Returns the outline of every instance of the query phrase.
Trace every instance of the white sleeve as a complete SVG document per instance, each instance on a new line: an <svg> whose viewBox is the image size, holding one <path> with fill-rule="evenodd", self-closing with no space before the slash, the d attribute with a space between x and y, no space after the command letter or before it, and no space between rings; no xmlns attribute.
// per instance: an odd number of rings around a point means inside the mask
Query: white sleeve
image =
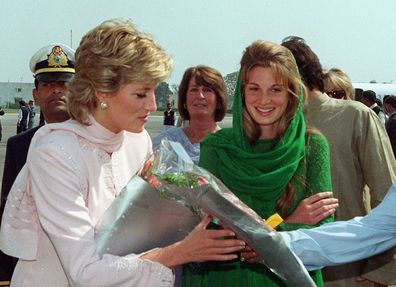
<svg viewBox="0 0 396 287"><path fill-rule="evenodd" d="M81 184L81 178L76 171L75 165L77 160L73 161L73 156L58 148L46 143L34 150L29 165L32 181L32 193L37 209L41 225L53 244L63 268L72 286L168 286L173 286L174 280L172 270L158 263L139 259L137 255L132 254L124 257L105 255L101 257L95 254L96 245L94 238L94 227L89 216Z"/></svg>
<svg viewBox="0 0 396 287"><path fill-rule="evenodd" d="M350 262L369 257L396 246L396 214L393 209L396 205L396 188L395 183L390 189L381 204L374 209L367 215L363 217L359 217L346 221L340 221L329 223L319 227L311 229L303 229L287 232L281 232L282 237L309 270L313 270L327 266Z"/></svg>
<svg viewBox="0 0 396 287"><path fill-rule="evenodd" d="M22 111L23 110L19 109L18 114L18 118L17 122L19 125L22 119L22 114L23 116Z"/></svg>

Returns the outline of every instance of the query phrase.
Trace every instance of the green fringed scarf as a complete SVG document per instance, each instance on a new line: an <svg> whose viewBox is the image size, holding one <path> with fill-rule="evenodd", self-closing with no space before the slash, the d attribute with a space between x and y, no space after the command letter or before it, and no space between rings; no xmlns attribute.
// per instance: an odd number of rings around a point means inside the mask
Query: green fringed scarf
<svg viewBox="0 0 396 287"><path fill-rule="evenodd" d="M216 153L219 160L219 169L216 173L220 178L238 197L257 211L260 209L265 213L270 212L275 209L274 204L285 190L287 185L295 173L299 165L300 160L304 157L305 151L305 134L306 128L302 112L303 98L302 89L300 86L299 104L290 124L282 138L276 141L272 140L259 140L255 143L251 144L243 132L242 100L240 79L239 77L235 92L233 111L233 127L229 129L223 129L209 136L201 143L201 147L209 146ZM272 206L263 207L266 211L262 210L263 204ZM205 155L201 155L202 160Z"/></svg>

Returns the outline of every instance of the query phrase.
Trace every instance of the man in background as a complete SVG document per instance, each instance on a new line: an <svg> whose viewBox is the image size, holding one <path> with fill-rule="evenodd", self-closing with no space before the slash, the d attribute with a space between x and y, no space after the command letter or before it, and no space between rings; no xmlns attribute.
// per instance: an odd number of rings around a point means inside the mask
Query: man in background
<svg viewBox="0 0 396 287"><path fill-rule="evenodd" d="M17 125L17 134L21 133L27 130L27 127L29 115L29 109L28 109L24 100L20 100L19 103L19 107Z"/></svg>
<svg viewBox="0 0 396 287"><path fill-rule="evenodd" d="M385 123L385 116L384 112L381 107L377 103L377 99L376 94L374 91L370 90L364 90L362 94L361 102L371 109L376 113L383 123Z"/></svg>
<svg viewBox="0 0 396 287"><path fill-rule="evenodd" d="M175 112L172 107L172 104L170 103L167 104L167 108L164 112L164 119L163 123L164 127L164 130L170 127L176 126L175 125Z"/></svg>
<svg viewBox="0 0 396 287"><path fill-rule="evenodd" d="M35 52L30 61L30 68L35 78L34 82L33 97L35 102L40 108L46 123L53 123L62 122L69 119L66 104L67 88L66 83L72 80L75 72L74 65L74 50L67 46L60 44L48 45ZM28 151L32 138L41 125L40 125L25 132L9 138L7 144L2 184L0 214L0 223L3 214L7 196L18 174L24 165L26 161ZM8 256L0 251L0 282L6 282L10 281L17 259ZM56 55L53 51L57 51Z"/></svg>
<svg viewBox="0 0 396 287"><path fill-rule="evenodd" d="M28 105L29 112L28 125L27 129L32 129L34 125L34 119L36 114L35 109L34 102L33 100L29 100Z"/></svg>
<svg viewBox="0 0 396 287"><path fill-rule="evenodd" d="M339 198L339 207L336 212L336 220L347 220L357 216L364 216L367 212L366 203L370 209L379 204L396 178L396 165L389 139L384 126L378 117L367 107L356 101L333 99L324 93L323 71L318 57L305 42L302 38L292 36L283 40L282 45L289 49L294 56L302 79L307 89L308 104L303 112L308 125L319 129L328 139L330 150L332 184L334 197ZM336 287L369 286L385 286L396 283L396 276L395 271L396 261L391 251L387 253L349 264L322 269L326 286ZM366 184L369 188L371 201L367 203L363 201L364 195L363 191ZM374 282L363 282L362 276Z"/></svg>
<svg viewBox="0 0 396 287"><path fill-rule="evenodd" d="M395 158L396 156L396 97L394 96L389 96L385 99L384 97L384 104L385 110L389 116L387 121L385 125L386 130L390 139L390 140Z"/></svg>
<svg viewBox="0 0 396 287"><path fill-rule="evenodd" d="M1 119L0 121L0 141L1 143L2 135L2 130ZM1 106L0 109L0 116L3 116L5 113L3 109L2 108Z"/></svg>

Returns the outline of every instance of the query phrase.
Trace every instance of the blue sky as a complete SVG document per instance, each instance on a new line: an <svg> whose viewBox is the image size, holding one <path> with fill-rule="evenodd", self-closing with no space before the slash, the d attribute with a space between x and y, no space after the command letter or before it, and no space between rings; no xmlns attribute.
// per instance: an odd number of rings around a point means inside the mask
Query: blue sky
<svg viewBox="0 0 396 287"><path fill-rule="evenodd" d="M32 54L42 46L55 42L60 42L77 47L82 36L88 31L105 20L118 17L129 18L142 30L150 34L167 50L174 60L174 69L168 83L179 83L185 69L192 65L205 64L215 67L224 75L238 70L238 63L245 47L258 38L279 43L285 36L296 35L304 38L321 59L324 68L338 67L344 69L350 76L354 82L367 82L374 79L378 82L396 82L396 58L395 54L396 40L396 18L393 14L396 10L396 1L390 0L373 1L369 0L230 0L112 0L70 0L66 1L28 0L2 0L0 6L0 34L2 39L0 47L0 82L28 82L33 80L28 64Z"/></svg>

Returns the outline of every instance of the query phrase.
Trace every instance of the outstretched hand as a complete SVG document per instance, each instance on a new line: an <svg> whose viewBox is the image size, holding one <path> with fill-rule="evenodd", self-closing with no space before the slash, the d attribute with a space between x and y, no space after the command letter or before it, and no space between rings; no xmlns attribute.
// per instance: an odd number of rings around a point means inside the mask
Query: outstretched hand
<svg viewBox="0 0 396 287"><path fill-rule="evenodd" d="M149 259L160 263L171 268L183 264L191 262L218 261L226 261L235 259L239 256L236 254L246 247L245 242L241 240L235 239L235 233L229 229L209 230L206 229L212 218L208 216L201 221L185 239L167 247L153 250L140 257L143 259Z"/></svg>
<svg viewBox="0 0 396 287"><path fill-rule="evenodd" d="M236 253L245 248L245 242L241 240L235 239L235 233L232 231L227 229L211 230L206 229L212 218L208 216L203 219L185 239L180 242L178 248L181 256L185 262L221 261L226 261L235 259L238 257Z"/></svg>
<svg viewBox="0 0 396 287"><path fill-rule="evenodd" d="M285 223L289 223L308 224L312 225L316 224L334 213L338 207L338 199L332 197L332 192L321 192L313 195L301 201L296 209L290 216L285 219Z"/></svg>

